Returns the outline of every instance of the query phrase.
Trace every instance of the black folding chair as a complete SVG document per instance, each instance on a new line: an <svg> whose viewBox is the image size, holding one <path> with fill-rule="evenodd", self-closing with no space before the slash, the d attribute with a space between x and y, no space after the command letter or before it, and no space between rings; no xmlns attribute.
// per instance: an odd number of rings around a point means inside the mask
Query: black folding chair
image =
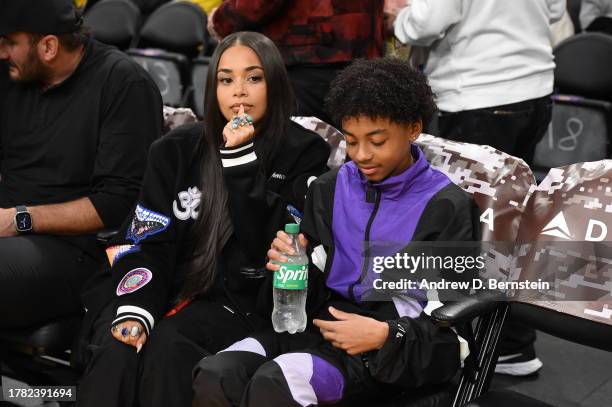
<svg viewBox="0 0 612 407"><path fill-rule="evenodd" d="M191 76L190 63L191 59L203 53L207 44L206 15L201 8L191 2L172 2L163 5L154 11L141 29L140 38L137 49L130 49L126 52L131 56L150 73L161 92L164 104L172 106L187 106L191 91Z"/></svg>
<svg viewBox="0 0 612 407"><path fill-rule="evenodd" d="M192 86L193 90L192 103L191 105L199 119L204 117L204 108L205 88L209 65L210 63L210 57L197 57L192 64Z"/></svg>
<svg viewBox="0 0 612 407"><path fill-rule="evenodd" d="M123 50L133 46L136 43L141 21L140 11L130 0L102 0L87 10L84 16L85 24L91 28L93 32L94 38L104 43L115 46Z"/></svg>
<svg viewBox="0 0 612 407"><path fill-rule="evenodd" d="M551 168L558 167L575 163L600 160L610 156L609 142L612 131L611 111L612 93L612 70L608 68L612 65L612 37L598 33L584 33L569 38L558 45L554 51L556 64L555 75L555 85L556 93L553 97L553 117L547 133L536 147L533 168L537 181L541 181Z"/></svg>
<svg viewBox="0 0 612 407"><path fill-rule="evenodd" d="M133 3L140 9L143 15L149 15L162 5L171 1L172 0L129 0Z"/></svg>

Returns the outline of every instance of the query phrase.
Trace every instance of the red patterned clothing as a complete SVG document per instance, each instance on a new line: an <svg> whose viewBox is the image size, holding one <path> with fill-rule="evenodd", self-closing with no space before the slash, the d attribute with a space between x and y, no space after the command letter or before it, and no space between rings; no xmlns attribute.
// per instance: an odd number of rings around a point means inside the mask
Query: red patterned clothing
<svg viewBox="0 0 612 407"><path fill-rule="evenodd" d="M383 0L225 0L213 15L214 30L223 37L237 31L258 31L269 37L279 48L287 65L324 64L348 62L358 58L379 58L383 52Z"/></svg>

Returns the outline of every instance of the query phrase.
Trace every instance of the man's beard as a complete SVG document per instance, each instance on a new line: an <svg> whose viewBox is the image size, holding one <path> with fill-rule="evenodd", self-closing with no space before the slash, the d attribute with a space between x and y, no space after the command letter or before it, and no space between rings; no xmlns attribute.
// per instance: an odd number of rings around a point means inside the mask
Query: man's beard
<svg viewBox="0 0 612 407"><path fill-rule="evenodd" d="M18 71L18 77L11 77L12 80L23 83L44 82L48 77L48 70L42 63L36 52L36 48L32 47L28 54L27 60L20 66L15 65L9 59L8 65Z"/></svg>

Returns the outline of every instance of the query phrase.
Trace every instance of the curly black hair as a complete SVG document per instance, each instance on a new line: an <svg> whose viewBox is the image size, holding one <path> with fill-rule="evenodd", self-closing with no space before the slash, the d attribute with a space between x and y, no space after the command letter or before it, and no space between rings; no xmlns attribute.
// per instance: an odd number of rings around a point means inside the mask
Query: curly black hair
<svg viewBox="0 0 612 407"><path fill-rule="evenodd" d="M346 119L362 116L373 118L383 118L399 124L408 124L413 123L421 119L424 126L428 123L437 108L434 99L433 93L424 74L411 67L409 62L394 58L382 58L370 60L357 60L341 72L332 83L330 90L325 100L325 106L334 123L341 124Z"/></svg>

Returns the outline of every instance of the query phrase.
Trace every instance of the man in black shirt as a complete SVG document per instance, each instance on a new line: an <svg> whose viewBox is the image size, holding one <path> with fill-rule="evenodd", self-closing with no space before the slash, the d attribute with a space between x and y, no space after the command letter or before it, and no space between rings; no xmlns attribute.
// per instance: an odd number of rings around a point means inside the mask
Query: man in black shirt
<svg viewBox="0 0 612 407"><path fill-rule="evenodd" d="M82 27L82 19L70 0L0 0L0 58L8 67L9 83L1 89L0 104L0 327L26 326L65 315L77 314L82 311L78 295L80 286L105 260L103 250L96 244L95 233L100 230L119 226L135 203L149 146L162 132L162 102L158 89L145 72L125 55L90 38Z"/></svg>

